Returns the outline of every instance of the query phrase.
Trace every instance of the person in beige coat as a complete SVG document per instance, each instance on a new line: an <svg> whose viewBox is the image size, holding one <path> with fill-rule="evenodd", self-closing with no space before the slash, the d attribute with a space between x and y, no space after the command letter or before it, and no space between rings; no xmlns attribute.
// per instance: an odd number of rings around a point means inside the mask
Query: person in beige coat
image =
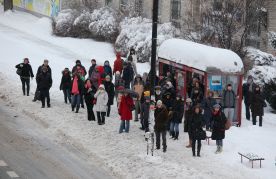
<svg viewBox="0 0 276 179"><path fill-rule="evenodd" d="M141 100L142 94L144 90L144 85L142 79L142 78L139 74L135 77L134 82L134 91L138 94L137 98L134 99L135 103L135 120L133 120L137 122L138 120L139 122L138 118L138 114L140 114L141 110Z"/></svg>
<svg viewBox="0 0 276 179"><path fill-rule="evenodd" d="M105 117L107 109L108 97L108 95L103 84L101 84L98 89L95 95L94 96L96 99L96 103L94 107L95 110L97 114L98 124L100 125L104 125L105 123Z"/></svg>

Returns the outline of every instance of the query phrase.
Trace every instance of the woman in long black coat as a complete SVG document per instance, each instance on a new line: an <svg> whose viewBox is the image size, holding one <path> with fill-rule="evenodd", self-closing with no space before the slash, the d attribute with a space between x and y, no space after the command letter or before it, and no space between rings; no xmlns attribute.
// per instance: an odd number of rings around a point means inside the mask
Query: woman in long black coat
<svg viewBox="0 0 276 179"><path fill-rule="evenodd" d="M20 77L22 84L22 88L23 94L24 96L26 94L25 89L26 91L25 87L26 88L25 86L27 86L27 96L29 96L30 86L30 77L33 78L34 76L31 65L29 63L29 59L27 58L25 58L23 62L24 63L21 63L15 66L17 69L21 70Z"/></svg>
<svg viewBox="0 0 276 179"><path fill-rule="evenodd" d="M261 93L260 88L259 86L256 86L254 92L252 96L251 107L253 123L253 125L256 125L256 117L259 116L259 125L261 128L262 124L262 118L264 114L264 107L266 107L266 104L264 98Z"/></svg>
<svg viewBox="0 0 276 179"><path fill-rule="evenodd" d="M187 125L189 126L188 130L191 136L192 140L192 148L193 156L195 156L195 145L197 141L197 156L200 157L201 145L201 139L199 138L200 134L200 131L204 130L202 128L204 123L203 122L203 115L201 113L201 109L199 105L196 105L194 108L194 112L190 121L188 122L191 122Z"/></svg>
<svg viewBox="0 0 276 179"><path fill-rule="evenodd" d="M65 68L62 72L62 77L60 85L60 90L62 90L64 94L64 101L67 105L67 100L68 98L70 104L71 102L71 77L72 79L70 72L68 68Z"/></svg>
<svg viewBox="0 0 276 179"><path fill-rule="evenodd" d="M105 80L103 84L104 84L106 92L107 92L108 96L107 111L107 117L111 116L110 115L111 107L113 104L115 93L115 89L114 85L111 81L111 78L108 74L105 78Z"/></svg>
<svg viewBox="0 0 276 179"><path fill-rule="evenodd" d="M91 121L95 121L95 116L93 110L95 100L94 96L97 90L94 85L93 86L91 82L88 78L85 82L84 95L85 100L87 108L88 120Z"/></svg>
<svg viewBox="0 0 276 179"><path fill-rule="evenodd" d="M192 142L191 133L189 131L189 126L191 123L193 113L192 100L189 98L187 98L186 101L185 111L184 118L184 132L188 132L189 140L189 144L185 147L188 148L192 147Z"/></svg>
<svg viewBox="0 0 276 179"><path fill-rule="evenodd" d="M173 109L174 113L173 111L173 115L170 125L170 132L172 136L172 137L174 140L178 140L179 132L179 124L182 123L182 119L184 114L184 101L182 101L182 97L181 96L177 96L176 99Z"/></svg>
<svg viewBox="0 0 276 179"><path fill-rule="evenodd" d="M225 137L225 125L227 121L225 114L222 112L221 107L219 104L215 104L213 107L214 109L212 115L211 120L213 123L212 137L211 135L212 140L216 140L216 142L217 148L216 153L220 153L222 152L223 144L223 140Z"/></svg>

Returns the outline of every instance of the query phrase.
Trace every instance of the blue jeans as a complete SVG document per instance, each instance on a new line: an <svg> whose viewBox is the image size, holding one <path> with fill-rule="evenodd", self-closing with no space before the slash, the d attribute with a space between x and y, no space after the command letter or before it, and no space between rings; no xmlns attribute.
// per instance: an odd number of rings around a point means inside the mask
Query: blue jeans
<svg viewBox="0 0 276 179"><path fill-rule="evenodd" d="M130 122L129 120L121 120L120 129L119 128L119 133L122 133L123 131L124 129L127 134L129 132Z"/></svg>
<svg viewBox="0 0 276 179"><path fill-rule="evenodd" d="M216 140L216 145L219 146L223 146L223 140Z"/></svg>
<svg viewBox="0 0 276 179"><path fill-rule="evenodd" d="M75 108L77 106L79 109L80 105L81 97L78 93L78 95L72 95L72 101L71 99L72 104L71 102L72 105L72 108Z"/></svg>
<svg viewBox="0 0 276 179"><path fill-rule="evenodd" d="M172 132L179 133L179 123L177 123L171 122L170 125L170 130L171 134Z"/></svg>
<svg viewBox="0 0 276 179"><path fill-rule="evenodd" d="M67 102L67 98L69 101L70 104L71 102L71 98L70 89L64 89L63 91L64 95L64 100L66 104Z"/></svg>

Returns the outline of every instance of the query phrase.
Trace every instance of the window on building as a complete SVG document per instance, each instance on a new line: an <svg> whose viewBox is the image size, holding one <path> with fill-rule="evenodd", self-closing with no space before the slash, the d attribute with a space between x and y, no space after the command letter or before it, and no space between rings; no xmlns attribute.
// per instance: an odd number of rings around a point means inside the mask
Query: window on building
<svg viewBox="0 0 276 179"><path fill-rule="evenodd" d="M141 16L143 12L143 0L135 0L135 12L137 16Z"/></svg>
<svg viewBox="0 0 276 179"><path fill-rule="evenodd" d="M174 20L178 20L180 19L181 7L181 0L172 0L171 3L171 19Z"/></svg>
<svg viewBox="0 0 276 179"><path fill-rule="evenodd" d="M126 11L128 7L128 0L120 0L120 10L122 11Z"/></svg>
<svg viewBox="0 0 276 179"><path fill-rule="evenodd" d="M106 6L111 5L112 1L113 0L105 0L105 5L108 5Z"/></svg>
<svg viewBox="0 0 276 179"><path fill-rule="evenodd" d="M213 5L213 10L216 11L221 11L223 7L223 2L222 1L224 0L214 0Z"/></svg>

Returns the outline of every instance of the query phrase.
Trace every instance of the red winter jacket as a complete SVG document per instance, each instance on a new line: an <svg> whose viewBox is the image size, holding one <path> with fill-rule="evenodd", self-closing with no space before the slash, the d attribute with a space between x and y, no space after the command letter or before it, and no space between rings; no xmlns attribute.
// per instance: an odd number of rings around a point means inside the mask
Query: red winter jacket
<svg viewBox="0 0 276 179"><path fill-rule="evenodd" d="M117 57L115 61L114 62L113 74L115 74L118 70L120 73L121 74L122 74L123 66L123 60L121 58L120 54L117 54L116 57Z"/></svg>
<svg viewBox="0 0 276 179"><path fill-rule="evenodd" d="M123 95L121 99L121 101L119 107L119 113L121 117L121 120L132 120L132 110L131 110L134 105L133 99L128 95L126 96Z"/></svg>

